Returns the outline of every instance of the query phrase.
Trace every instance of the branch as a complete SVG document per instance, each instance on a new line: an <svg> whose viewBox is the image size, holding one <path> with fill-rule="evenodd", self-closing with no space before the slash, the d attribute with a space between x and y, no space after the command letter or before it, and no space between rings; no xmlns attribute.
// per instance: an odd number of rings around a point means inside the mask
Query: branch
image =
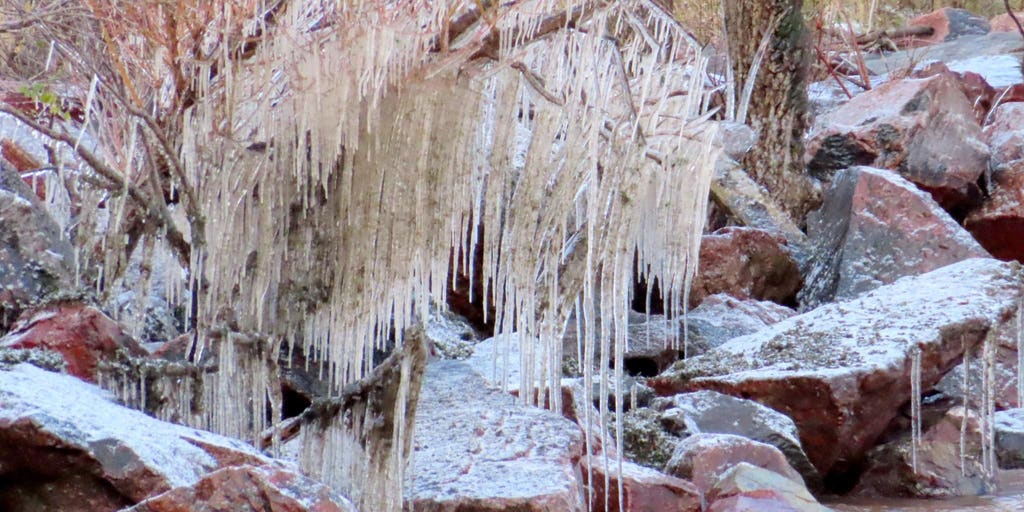
<svg viewBox="0 0 1024 512"><path fill-rule="evenodd" d="M1010 17L1016 25L1022 37L1024 37L1024 28L1009 4L1009 0L1004 0L1004 5L1007 12Z"/></svg>

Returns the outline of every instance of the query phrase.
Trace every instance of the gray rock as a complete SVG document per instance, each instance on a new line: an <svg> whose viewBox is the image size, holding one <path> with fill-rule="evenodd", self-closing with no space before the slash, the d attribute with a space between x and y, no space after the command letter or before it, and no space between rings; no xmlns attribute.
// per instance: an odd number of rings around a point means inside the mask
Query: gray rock
<svg viewBox="0 0 1024 512"><path fill-rule="evenodd" d="M994 416L995 424L995 435L996 453L999 466L1004 469L1017 469L1024 468L1024 408L1015 408L996 412Z"/></svg>
<svg viewBox="0 0 1024 512"><path fill-rule="evenodd" d="M793 310L773 302L750 299L742 300L723 294L716 294L705 298L699 306L687 313L687 323L688 335L686 351L688 356L695 356L717 347L731 339L756 332L796 314Z"/></svg>

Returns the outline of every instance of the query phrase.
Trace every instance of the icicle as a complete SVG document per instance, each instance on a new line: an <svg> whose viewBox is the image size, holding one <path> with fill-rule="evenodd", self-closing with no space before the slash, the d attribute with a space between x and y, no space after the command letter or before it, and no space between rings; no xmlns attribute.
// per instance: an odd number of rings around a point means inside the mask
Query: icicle
<svg viewBox="0 0 1024 512"><path fill-rule="evenodd" d="M997 468L995 446L994 422L995 406L995 355L998 348L996 338L996 330L994 326L984 340L982 364L982 392L981 415L982 449L982 467L985 478L991 481L995 476Z"/></svg>
<svg viewBox="0 0 1024 512"><path fill-rule="evenodd" d="M921 365L922 351L920 346L914 346L911 351L912 355L911 376L911 412L912 434L912 466L914 474L918 474L918 452L921 442Z"/></svg>
<svg viewBox="0 0 1024 512"><path fill-rule="evenodd" d="M968 419L970 415L969 401L970 391L969 387L970 381L970 349L967 345L965 336L961 334L961 340L963 355L963 367L964 367L961 385L963 414L963 417L961 421L959 446L960 464L962 476L967 476L966 436L967 435Z"/></svg>
<svg viewBox="0 0 1024 512"><path fill-rule="evenodd" d="M1017 360L1017 384L1016 388L1017 396L1017 408L1024 407L1024 377L1024 321L1022 321L1022 315L1024 315L1024 299L1019 299L1017 305L1015 328L1016 338Z"/></svg>

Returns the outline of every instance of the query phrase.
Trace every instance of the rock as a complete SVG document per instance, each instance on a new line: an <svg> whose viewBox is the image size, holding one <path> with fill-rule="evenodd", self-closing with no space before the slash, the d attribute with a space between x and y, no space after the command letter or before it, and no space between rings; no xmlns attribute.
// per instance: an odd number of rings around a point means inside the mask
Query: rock
<svg viewBox="0 0 1024 512"><path fill-rule="evenodd" d="M975 119L974 107L966 98L955 75L944 73L927 78L895 80L859 95L829 114L819 117L809 134L807 148L808 171L820 180L830 181L835 172L856 165L868 165L898 171L900 175L930 192L944 208L951 209L975 203L981 198L976 181L987 168L989 151L981 138L981 130Z"/></svg>
<svg viewBox="0 0 1024 512"><path fill-rule="evenodd" d="M947 213L936 205L930 196L893 172L858 166L841 171L834 177L822 208L808 215L810 266L806 271L806 283L799 295L802 309L808 310L831 301L849 299L905 276L921 274L968 258L989 256L987 252Z"/></svg>
<svg viewBox="0 0 1024 512"><path fill-rule="evenodd" d="M944 62L934 61L911 74L911 78L925 78L945 73L950 73L955 76L962 92L973 107L976 122L980 125L984 123L987 116L996 99L996 90L981 74L971 71L965 71L961 73L951 70Z"/></svg>
<svg viewBox="0 0 1024 512"><path fill-rule="evenodd" d="M1018 362L1017 337L1020 331L1015 318L988 337L988 342L993 343L992 368L994 399L997 408L1002 409L1015 407L1018 403L1017 388ZM959 404L964 403L965 396L964 387L964 376L966 365L970 367L966 397L969 403L974 403L982 396L983 382L982 360L984 352L984 344L979 344L968 351L965 361L958 364L940 380L935 389Z"/></svg>
<svg viewBox="0 0 1024 512"><path fill-rule="evenodd" d="M911 19L908 24L912 26L925 26L933 28L935 32L930 36L917 36L918 40L929 43L934 43L951 41L967 35L983 35L989 32L990 28L988 20L963 9L951 8L946 7Z"/></svg>
<svg viewBox="0 0 1024 512"><path fill-rule="evenodd" d="M623 416L623 431L622 450L625 458L642 465L659 470L663 469L672 457L680 438L669 433L662 426L659 411L646 407L641 407L628 411Z"/></svg>
<svg viewBox="0 0 1024 512"><path fill-rule="evenodd" d="M594 512L659 512L663 511L682 512L701 512L701 492L690 482L626 461L622 461L621 474L623 498L621 505L618 494L619 471L615 459L610 457L606 464L603 456L594 456L580 461L584 483L593 482L594 490L590 509ZM605 486L607 481L607 493Z"/></svg>
<svg viewBox="0 0 1024 512"><path fill-rule="evenodd" d="M751 299L741 300L725 294L715 294L705 298L699 306L687 313L687 327L689 335L687 340L686 353L688 357L699 355L726 342L730 339L755 332L796 314L793 309L771 302Z"/></svg>
<svg viewBox="0 0 1024 512"><path fill-rule="evenodd" d="M672 457L664 468L666 472L677 477L692 481L702 492L708 493L723 475L738 464L746 463L772 471L803 486L803 481L798 473L788 463L783 453L773 446L743 437L729 434L698 433L679 442Z"/></svg>
<svg viewBox="0 0 1024 512"><path fill-rule="evenodd" d="M722 146L724 155L736 161L741 161L746 154L757 142L759 138L758 134L750 127L744 124L733 122L723 121L718 123L717 140Z"/></svg>
<svg viewBox="0 0 1024 512"><path fill-rule="evenodd" d="M0 489L0 501L9 511L55 510L93 512L118 509L175 488L193 485L210 472L225 466L241 464L267 464L269 460L247 444L211 433L159 421L140 412L115 404L107 393L74 377L46 371L25 363L0 372L0 480L18 479L19 485Z"/></svg>
<svg viewBox="0 0 1024 512"><path fill-rule="evenodd" d="M752 335L736 338L701 356L681 361L670 371L647 382L662 396L706 388L735 396L753 399L793 418L800 432L801 445L819 472L841 471L868 450L909 398L912 351L922 351L922 391L929 389L960 360L965 348L970 349L992 329L1000 328L1012 319L1020 297L1021 273L1019 265L990 259L969 259L920 276L903 278L845 303L827 305L778 323Z"/></svg>
<svg viewBox="0 0 1024 512"><path fill-rule="evenodd" d="M899 440L872 449L867 455L866 469L852 493L859 495L894 497L925 497L932 498L979 495L986 492L985 475L978 458L981 452L979 419L973 411L968 416L965 452L966 456L961 460L961 429L965 411L962 407L954 407L938 423L925 431L917 450L917 471L913 466L913 451L909 433Z"/></svg>
<svg viewBox="0 0 1024 512"><path fill-rule="evenodd" d="M790 466L798 471L812 487L820 486L820 476L808 459L801 446L797 429L792 419L754 401L737 398L713 391L704 390L656 400L652 407L661 411L661 423L674 434L697 433L734 434L774 446L784 454Z"/></svg>
<svg viewBox="0 0 1024 512"><path fill-rule="evenodd" d="M1024 159L1017 161L1013 166L994 171L992 175L991 195L980 208L970 213L965 220L965 226L983 246L997 259L1024 261L1024 237L1020 236L1024 227Z"/></svg>
<svg viewBox="0 0 1024 512"><path fill-rule="evenodd" d="M994 416L995 448L999 467L1005 469L1019 469L1024 468L1024 410L1020 407L996 412Z"/></svg>
<svg viewBox="0 0 1024 512"><path fill-rule="evenodd" d="M225 468L212 472L191 486L176 488L142 502L122 512L214 512L232 510L248 510L266 512L357 512L351 502L321 483L304 476L296 470L276 465L245 465Z"/></svg>
<svg viewBox="0 0 1024 512"><path fill-rule="evenodd" d="M988 124L983 129L984 141L988 143L992 150L991 164L993 169L1001 169L1010 167L1016 162L1024 160L1024 103L1017 102L1013 103L1003 103L997 106L991 113Z"/></svg>
<svg viewBox="0 0 1024 512"><path fill-rule="evenodd" d="M463 361L438 360L427 366L417 412L413 452L406 498L415 512L476 510L559 511L586 511L576 462L584 452L583 436L578 426L550 411L517 404L512 396L492 388Z"/></svg>
<svg viewBox="0 0 1024 512"><path fill-rule="evenodd" d="M989 20L989 24L991 32L1005 32L1018 33L1018 28L1008 12L994 16ZM1018 20L1024 23L1024 11L1020 11L1014 13Z"/></svg>
<svg viewBox="0 0 1024 512"><path fill-rule="evenodd" d="M670 321L664 315L654 314L648 315L629 310L628 315L627 336L628 342L623 354L624 369L629 375L640 376L654 376L668 367L678 359L683 343L681 321ZM570 318L563 340L563 353L574 361L583 360L582 348L578 339L576 318L574 313ZM613 339L608 359L609 363L613 363L614 345ZM595 349L594 359L595 365L600 362L599 349ZM594 323L600 328L600 319Z"/></svg>
<svg viewBox="0 0 1024 512"><path fill-rule="evenodd" d="M96 378L96 366L99 361L116 359L120 350L134 356L147 356L145 349L134 340L123 333L118 324L94 307L78 302L69 301L49 304L26 313L13 327L10 333L0 339L0 347L16 349L45 349L60 353L65 360L68 373L85 380L94 382Z"/></svg>
<svg viewBox="0 0 1024 512"><path fill-rule="evenodd" d="M26 307L47 295L70 285L72 273L73 252L69 243L62 235L61 230L31 189L23 182L18 174L4 165L0 165L0 334L6 332L10 325Z"/></svg>
<svg viewBox="0 0 1024 512"><path fill-rule="evenodd" d="M708 494L707 499L709 503L708 512L756 512L779 511L806 512L826 512L830 510L817 502L807 489L798 482L784 477L772 471L746 463L740 463L727 472Z"/></svg>
<svg viewBox="0 0 1024 512"><path fill-rule="evenodd" d="M432 307L424 326L426 335L431 346L432 355L449 359L465 359L473 353L473 346L478 340L475 330L467 320L453 313L445 311L440 311Z"/></svg>
<svg viewBox="0 0 1024 512"><path fill-rule="evenodd" d="M759 229L740 227L726 227L702 238L698 272L691 284L690 307L697 307L707 296L722 293L741 299L767 300L783 304L792 304L801 285L800 273L783 236Z"/></svg>

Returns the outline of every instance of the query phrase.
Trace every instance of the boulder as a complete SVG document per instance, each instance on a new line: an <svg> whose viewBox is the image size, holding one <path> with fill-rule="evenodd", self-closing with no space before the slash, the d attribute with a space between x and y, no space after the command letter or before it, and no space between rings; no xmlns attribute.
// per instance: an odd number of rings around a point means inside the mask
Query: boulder
<svg viewBox="0 0 1024 512"><path fill-rule="evenodd" d="M997 258L1024 262L1024 239L1021 235L1024 229L1024 159L1017 161L1010 167L992 172L991 195L980 208L970 213L965 220L965 226L990 253Z"/></svg>
<svg viewBox="0 0 1024 512"><path fill-rule="evenodd" d="M993 399L997 408L1004 409L1015 407L1019 404L1017 393L1018 361L1017 339L1020 329L1015 319L1010 321L986 340L992 344L991 349L992 374L994 391ZM968 403L978 407L983 388L983 373L984 342L970 349L964 359L945 375L934 388L957 404ZM967 389L964 389L964 372L968 372Z"/></svg>
<svg viewBox="0 0 1024 512"><path fill-rule="evenodd" d="M698 271L691 284L690 297L690 307L697 307L707 296L722 293L741 299L767 300L783 304L793 304L801 283L799 270L785 239L780 235L759 229L740 227L726 227L702 238Z"/></svg>
<svg viewBox="0 0 1024 512"><path fill-rule="evenodd" d="M280 465L244 465L220 469L207 475L193 485L176 488L143 501L122 512L215 512L233 510L248 510L266 512L357 512L351 502L321 483L306 477L296 470Z"/></svg>
<svg viewBox="0 0 1024 512"><path fill-rule="evenodd" d="M1024 410L1020 407L996 412L994 418L995 447L999 467L1005 469L1019 469L1024 468Z"/></svg>
<svg viewBox="0 0 1024 512"><path fill-rule="evenodd" d="M791 417L799 428L801 445L821 474L844 470L867 451L909 399L911 364L915 351L921 351L921 390L928 390L959 361L963 353L984 338L990 329L997 329L1012 320L1020 298L1021 272L1019 265L990 259L970 259L918 276L902 278L848 302L827 305L783 321L751 335L736 338L703 355L679 362L670 371L647 382L662 396L708 388L735 396L753 399Z"/></svg>
<svg viewBox="0 0 1024 512"><path fill-rule="evenodd" d="M432 355L449 359L465 359L473 353L473 346L478 340L475 330L466 319L452 312L438 310L432 307L424 326L426 335L429 342Z"/></svg>
<svg viewBox="0 0 1024 512"><path fill-rule="evenodd" d="M622 461L621 472L614 458L597 455L580 461L584 483L593 482L593 492L590 511L595 512L659 512L663 511L682 512L701 512L701 492L690 482L626 461ZM622 492L623 498L620 503L618 491L620 474L622 483Z"/></svg>
<svg viewBox="0 0 1024 512"><path fill-rule="evenodd" d="M933 33L929 36L918 36L917 40L928 43L934 43L951 41L969 35L985 35L991 30L988 20L963 9L945 7L911 19L908 24L912 26L924 26L933 28Z"/></svg>
<svg viewBox="0 0 1024 512"><path fill-rule="evenodd" d="M47 295L70 285L72 277L73 252L70 244L63 236L59 227L33 192L22 180L18 174L0 163L0 334L4 333L27 306Z"/></svg>
<svg viewBox="0 0 1024 512"><path fill-rule="evenodd" d="M796 314L794 310L773 302L750 299L742 300L723 294L715 294L705 298L698 307L688 312L686 317L688 333L686 352L687 356L696 356L720 345L733 338L753 333Z"/></svg>
<svg viewBox="0 0 1024 512"><path fill-rule="evenodd" d="M793 468L797 470L812 487L820 485L820 476L808 459L801 446L797 429L793 421L785 415L751 400L747 400L708 390L676 395L670 398L657 399L651 408L661 411L660 418L664 427L672 433L679 435L700 433L733 434L771 445L779 449Z"/></svg>
<svg viewBox="0 0 1024 512"><path fill-rule="evenodd" d="M805 512L827 512L831 510L819 504L806 488L798 482L784 477L775 472L746 463L740 463L726 473L708 494L708 512L755 512L778 511Z"/></svg>
<svg viewBox="0 0 1024 512"><path fill-rule="evenodd" d="M415 512L476 510L561 511L586 511L577 463L584 451L583 434L577 425L550 411L518 404L512 396L489 386L465 361L439 360L427 365L415 421L414 447L405 498Z"/></svg>
<svg viewBox="0 0 1024 512"><path fill-rule="evenodd" d="M1004 13L992 17L989 21L990 30L993 32L1009 32L1014 33L1018 32L1017 24L1014 22L1009 13ZM1020 11L1014 13L1018 20L1024 23L1024 11Z"/></svg>
<svg viewBox="0 0 1024 512"><path fill-rule="evenodd" d="M239 441L207 432L163 422L114 403L107 393L72 376L49 372L24 363L0 371L0 480L18 479L19 485L0 488L0 502L10 511L54 510L92 512L116 510L172 489L196 484L208 473L223 467L241 464L262 465L271 462L251 446Z"/></svg>
<svg viewBox="0 0 1024 512"><path fill-rule="evenodd" d="M905 276L922 274L968 258L987 257L988 253L947 213L936 204L929 195L891 171L859 166L846 169L836 175L826 195L824 206L808 215L809 258L805 285L799 295L802 308L806 310L831 301L849 299Z"/></svg>
<svg viewBox="0 0 1024 512"><path fill-rule="evenodd" d="M148 352L132 338L123 333L119 325L95 307L74 301L63 301L49 304L25 313L14 325L10 333L0 339L0 347L15 349L43 349L60 353L65 360L67 373L94 383L97 377L96 368L98 361L117 359L119 350L133 356L145 356Z"/></svg>
<svg viewBox="0 0 1024 512"><path fill-rule="evenodd" d="M981 129L976 121L974 109L961 89L959 79L951 73L942 73L927 78L894 80L859 95L834 111L817 119L808 136L807 153L808 171L820 180L829 181L837 171L856 165L869 165L896 171L905 178L931 193L945 209L968 206L977 202L981 194L976 182L988 166L989 149L982 139Z"/></svg>
<svg viewBox="0 0 1024 512"><path fill-rule="evenodd" d="M1024 160L1024 102L1001 103L992 111L988 121L983 130L984 141L990 146L992 151L991 164L993 169L998 169L1008 168L1016 162Z"/></svg>
<svg viewBox="0 0 1024 512"><path fill-rule="evenodd" d="M686 438L678 443L671 458L664 468L666 472L677 477L692 481L702 492L708 493L726 472L738 464L744 463L767 469L795 482L803 488L803 481L798 473L788 463L783 453L773 446L743 437L729 434L712 434L698 433Z"/></svg>
<svg viewBox="0 0 1024 512"><path fill-rule="evenodd" d="M623 353L624 369L628 374L638 376L654 376L667 368L678 359L683 347L683 335L680 321L667 319L665 315L657 314L646 314L628 311L627 344ZM563 354L577 363L585 359L578 335L575 313L570 317L563 341ZM612 363L614 359L614 340L612 340L608 362ZM595 349L594 357L595 364L600 361L599 349ZM600 328L600 319L594 323Z"/></svg>

